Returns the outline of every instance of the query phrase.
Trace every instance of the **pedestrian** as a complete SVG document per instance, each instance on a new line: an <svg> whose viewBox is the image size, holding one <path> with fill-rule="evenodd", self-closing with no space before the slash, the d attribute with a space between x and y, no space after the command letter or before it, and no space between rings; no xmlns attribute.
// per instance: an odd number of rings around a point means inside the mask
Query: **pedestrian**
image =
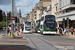
<svg viewBox="0 0 75 50"><path fill-rule="evenodd" d="M16 27L16 35L19 35L18 27Z"/></svg>
<svg viewBox="0 0 75 50"><path fill-rule="evenodd" d="M68 28L67 26L64 30L64 34L66 37L66 31L68 33L67 27Z"/></svg>
<svg viewBox="0 0 75 50"><path fill-rule="evenodd" d="M73 35L73 30L74 32L73 27L71 27L70 31L71 29L71 35Z"/></svg>
<svg viewBox="0 0 75 50"><path fill-rule="evenodd" d="M10 37L11 35L11 27L9 27Z"/></svg>
<svg viewBox="0 0 75 50"><path fill-rule="evenodd" d="M20 34L18 35L22 35L23 29L22 31L22 27L20 27Z"/></svg>
<svg viewBox="0 0 75 50"><path fill-rule="evenodd" d="M63 30L60 26L59 31L59 35L61 36L62 35L63 36L62 32Z"/></svg>
<svg viewBox="0 0 75 50"><path fill-rule="evenodd" d="M23 32L24 28L22 26L22 34L25 34Z"/></svg>
<svg viewBox="0 0 75 50"><path fill-rule="evenodd" d="M75 27L74 29L74 36L75 34Z"/></svg>
<svg viewBox="0 0 75 50"><path fill-rule="evenodd" d="M58 31L60 35L60 30L59 32L60 28L59 26Z"/></svg>

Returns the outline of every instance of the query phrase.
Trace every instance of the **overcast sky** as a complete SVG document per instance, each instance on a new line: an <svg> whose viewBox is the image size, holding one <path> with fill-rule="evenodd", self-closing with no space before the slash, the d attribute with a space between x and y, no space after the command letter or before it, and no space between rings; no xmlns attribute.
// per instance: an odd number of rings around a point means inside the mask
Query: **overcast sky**
<svg viewBox="0 0 75 50"><path fill-rule="evenodd" d="M21 6L23 7L16 7L17 9L17 13L20 8L21 10L23 18L25 15L26 14L30 12L35 5L35 4L39 2L39 0L15 0L15 5L27 5L25 7ZM6 12L13 10L12 9L11 5L12 1L11 3L12 0L0 0L0 9L1 9ZM29 6L30 7L27 6L28 4Z"/></svg>

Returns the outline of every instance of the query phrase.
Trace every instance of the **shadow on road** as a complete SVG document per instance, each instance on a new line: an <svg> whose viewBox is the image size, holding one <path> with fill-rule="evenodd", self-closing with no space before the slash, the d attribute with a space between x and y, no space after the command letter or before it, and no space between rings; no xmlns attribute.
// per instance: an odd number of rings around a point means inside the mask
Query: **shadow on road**
<svg viewBox="0 0 75 50"><path fill-rule="evenodd" d="M59 34L44 34L44 36L59 36Z"/></svg>
<svg viewBox="0 0 75 50"><path fill-rule="evenodd" d="M46 36L59 36L59 34L45 34L37 33L35 34L40 34Z"/></svg>
<svg viewBox="0 0 75 50"><path fill-rule="evenodd" d="M0 50L33 50L31 49L36 50L37 50L37 49L29 47L30 46L20 45L0 45Z"/></svg>

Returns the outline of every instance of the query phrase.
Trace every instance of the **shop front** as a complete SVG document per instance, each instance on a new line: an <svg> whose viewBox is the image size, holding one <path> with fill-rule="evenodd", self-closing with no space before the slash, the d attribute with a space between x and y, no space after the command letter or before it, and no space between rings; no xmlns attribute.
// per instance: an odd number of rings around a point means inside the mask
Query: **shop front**
<svg viewBox="0 0 75 50"><path fill-rule="evenodd" d="M73 27L74 29L75 27L75 15L62 16L63 15L59 16L55 16L57 17L56 20L58 23L58 27L67 27L69 23L69 28ZM67 19L68 17L69 21L67 23ZM65 19L65 21L62 20Z"/></svg>

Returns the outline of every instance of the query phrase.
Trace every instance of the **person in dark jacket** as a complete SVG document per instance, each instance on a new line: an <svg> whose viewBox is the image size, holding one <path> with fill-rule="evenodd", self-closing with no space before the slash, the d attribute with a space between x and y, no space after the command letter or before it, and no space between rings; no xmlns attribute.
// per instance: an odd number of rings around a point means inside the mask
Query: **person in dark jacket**
<svg viewBox="0 0 75 50"><path fill-rule="evenodd" d="M61 36L62 35L63 36L62 32L63 30L60 26L59 31L59 35Z"/></svg>

